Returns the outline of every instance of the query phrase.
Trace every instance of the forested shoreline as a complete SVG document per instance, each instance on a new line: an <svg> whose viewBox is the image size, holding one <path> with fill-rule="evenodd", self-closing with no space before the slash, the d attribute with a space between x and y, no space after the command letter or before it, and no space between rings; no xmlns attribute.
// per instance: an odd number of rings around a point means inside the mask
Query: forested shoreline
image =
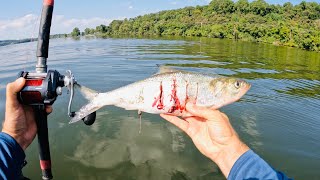
<svg viewBox="0 0 320 180"><path fill-rule="evenodd" d="M98 26L94 29L87 28L81 33L79 29L75 28L71 34L72 36L85 35L109 36L112 35L164 35L187 36L193 36L231 39L266 43L293 47L297 47L302 49L320 52L320 4L313 2L307 2L303 1L299 4L295 5L289 2L282 5L269 4L262 0L257 0L250 2L247 0L239 0L235 2L231 0L213 0L207 5L203 6L189 7L173 10L167 10L123 20L114 20L108 25L102 25Z"/></svg>

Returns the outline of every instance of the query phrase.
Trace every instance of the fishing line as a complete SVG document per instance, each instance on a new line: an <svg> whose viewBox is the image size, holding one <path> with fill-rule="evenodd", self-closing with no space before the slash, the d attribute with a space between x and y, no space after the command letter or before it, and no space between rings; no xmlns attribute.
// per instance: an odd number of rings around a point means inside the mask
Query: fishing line
<svg viewBox="0 0 320 180"><path fill-rule="evenodd" d="M139 126L140 124L139 129L139 134L141 134L142 126L142 111L139 110L138 112L139 118L139 124L140 122Z"/></svg>
<svg viewBox="0 0 320 180"><path fill-rule="evenodd" d="M29 60L31 63L31 59L34 59L32 58L36 56L33 56L33 54L35 49L34 47L30 45L31 46L27 46L26 55L25 64L24 62L23 70L26 71L28 70L26 70L27 68L28 63L29 65ZM35 34L39 28L40 17L41 16L37 15L37 17L34 22L32 27L31 38L30 42L29 43L31 44L36 41L35 36L36 36ZM37 14L42 14L41 13L42 11L42 7L40 6Z"/></svg>

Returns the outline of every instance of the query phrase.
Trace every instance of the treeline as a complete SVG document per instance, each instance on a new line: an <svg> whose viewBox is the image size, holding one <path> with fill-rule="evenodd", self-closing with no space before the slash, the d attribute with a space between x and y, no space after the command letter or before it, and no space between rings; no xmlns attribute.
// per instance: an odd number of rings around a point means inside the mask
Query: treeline
<svg viewBox="0 0 320 180"><path fill-rule="evenodd" d="M218 38L224 38L249 41L253 41L295 47L315 51L320 51L320 4L313 2L307 2L303 1L299 4L295 5L289 2L282 5L269 4L262 0L255 0L251 2L247 0L239 0L235 2L231 0L212 0L209 5L192 7L187 7L175 10L168 10L128 19L112 21L109 26L103 25L98 26L94 29L86 28L82 35L88 35L92 34L99 35L168 35L191 36L200 36ZM76 35L81 35L80 31Z"/></svg>

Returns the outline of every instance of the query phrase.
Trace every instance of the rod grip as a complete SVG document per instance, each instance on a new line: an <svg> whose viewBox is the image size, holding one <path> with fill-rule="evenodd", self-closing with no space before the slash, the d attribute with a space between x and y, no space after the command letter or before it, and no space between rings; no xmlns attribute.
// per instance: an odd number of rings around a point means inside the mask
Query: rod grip
<svg viewBox="0 0 320 180"><path fill-rule="evenodd" d="M44 105L34 106L34 111L36 119L37 129L38 144L39 152L40 165L42 172L42 179L46 180L51 179L53 178L51 170L51 161L49 144L48 133L47 114L45 110L45 106Z"/></svg>

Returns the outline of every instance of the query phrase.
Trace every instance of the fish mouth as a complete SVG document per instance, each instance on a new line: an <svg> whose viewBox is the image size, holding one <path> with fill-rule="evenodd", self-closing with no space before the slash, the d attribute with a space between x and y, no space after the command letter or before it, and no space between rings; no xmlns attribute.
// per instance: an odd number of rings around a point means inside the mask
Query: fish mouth
<svg viewBox="0 0 320 180"><path fill-rule="evenodd" d="M235 101L237 101L244 95L248 92L251 87L251 84L247 83L245 85L240 91Z"/></svg>
<svg viewBox="0 0 320 180"><path fill-rule="evenodd" d="M251 87L251 84L247 83L244 89L245 93L244 91L244 95Z"/></svg>

